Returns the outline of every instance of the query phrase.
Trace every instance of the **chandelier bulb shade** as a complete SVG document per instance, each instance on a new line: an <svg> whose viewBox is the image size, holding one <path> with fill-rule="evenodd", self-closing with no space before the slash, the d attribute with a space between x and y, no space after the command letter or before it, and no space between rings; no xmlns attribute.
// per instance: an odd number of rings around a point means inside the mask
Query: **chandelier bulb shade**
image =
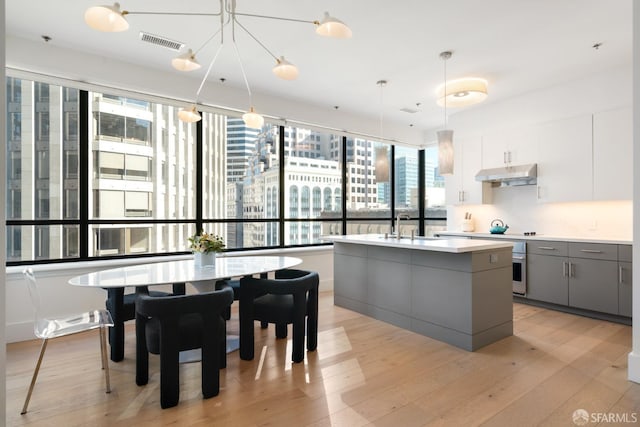
<svg viewBox="0 0 640 427"><path fill-rule="evenodd" d="M87 9L84 16L87 25L96 30L104 32L120 32L125 31L130 27L124 16L128 12L120 10L120 3L114 3L113 6L106 5L98 6L94 6Z"/></svg>
<svg viewBox="0 0 640 427"><path fill-rule="evenodd" d="M316 21L317 28L316 29L316 33L322 36L343 39L352 38L352 32L350 28L343 22L334 17L330 16L328 12L325 12L323 19L319 22Z"/></svg>
<svg viewBox="0 0 640 427"><path fill-rule="evenodd" d="M295 80L298 76L298 70L296 66L285 59L284 56L280 56L275 67L272 69L274 74L278 77L285 80Z"/></svg>
<svg viewBox="0 0 640 427"><path fill-rule="evenodd" d="M479 78L463 78L446 82L437 88L436 93L438 105L444 107L446 102L446 107L462 107L471 105L482 102L487 98L488 94L487 88L488 84L486 80Z"/></svg>
<svg viewBox="0 0 640 427"><path fill-rule="evenodd" d="M259 114L255 112L254 107L250 107L250 110L242 116L243 120L248 127L252 128L261 129L264 123L264 117Z"/></svg>
<svg viewBox="0 0 640 427"><path fill-rule="evenodd" d="M197 110L195 105L191 105L193 106L189 109L181 109L178 113L178 117L181 121L189 123L194 123L200 121L202 117Z"/></svg>
<svg viewBox="0 0 640 427"><path fill-rule="evenodd" d="M193 71L201 68L200 63L196 60L195 55L190 48L186 53L175 58L171 61L174 68L180 71Z"/></svg>

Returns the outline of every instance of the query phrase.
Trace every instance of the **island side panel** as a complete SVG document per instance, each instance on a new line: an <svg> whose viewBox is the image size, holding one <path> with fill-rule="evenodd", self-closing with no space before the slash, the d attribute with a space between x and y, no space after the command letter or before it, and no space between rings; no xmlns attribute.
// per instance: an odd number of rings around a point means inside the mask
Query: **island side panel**
<svg viewBox="0 0 640 427"><path fill-rule="evenodd" d="M368 299L367 282L368 284L367 269L367 246L363 245L336 243L334 245L334 304L366 315L370 315L369 307L367 303Z"/></svg>
<svg viewBox="0 0 640 427"><path fill-rule="evenodd" d="M370 316L405 329L409 329L411 324L410 319L407 315L411 308L411 254L412 250L371 246L368 249L367 271L368 275L368 300Z"/></svg>

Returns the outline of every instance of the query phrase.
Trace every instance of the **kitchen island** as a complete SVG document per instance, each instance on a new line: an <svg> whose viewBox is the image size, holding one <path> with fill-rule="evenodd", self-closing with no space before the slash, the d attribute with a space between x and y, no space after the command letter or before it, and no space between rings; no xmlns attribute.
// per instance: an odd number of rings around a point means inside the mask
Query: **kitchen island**
<svg viewBox="0 0 640 427"><path fill-rule="evenodd" d="M338 305L432 338L472 351L513 334L512 281L512 244L508 242L462 239L395 238L382 235L325 236L334 244L334 304Z"/></svg>

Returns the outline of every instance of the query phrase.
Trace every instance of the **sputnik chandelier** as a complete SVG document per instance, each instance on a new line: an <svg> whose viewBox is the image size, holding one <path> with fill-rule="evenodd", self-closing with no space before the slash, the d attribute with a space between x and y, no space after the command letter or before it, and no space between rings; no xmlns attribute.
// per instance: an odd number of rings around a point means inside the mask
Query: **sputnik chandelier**
<svg viewBox="0 0 640 427"><path fill-rule="evenodd" d="M320 21L313 21L245 13L236 11L236 0L219 0L220 8L218 12L210 13L165 12L132 11L121 10L118 2L113 5L94 6L87 9L85 13L85 21L91 28L105 32L117 32L126 31L129 27L126 15L164 15L187 16L218 16L220 21L220 28L197 50L188 49L185 53L172 60L172 66L179 71L189 72L202 68L195 56L212 40L220 34L220 45L211 61L196 93L195 102L187 109L181 109L178 114L180 120L192 123L201 120L201 116L197 109L200 93L224 44L224 28L230 24L231 28L231 39L249 97L249 111L242 116L246 125L253 128L262 128L265 119L255 111L252 100L252 94L240 56L235 37L236 26L245 32L275 60L275 65L272 70L277 77L286 80L295 80L298 75L298 68L281 56L276 56L242 24L238 20L239 16L305 23L312 24L316 27L316 33L322 36L336 38L350 38L352 34L351 30L344 23L325 12L324 18Z"/></svg>

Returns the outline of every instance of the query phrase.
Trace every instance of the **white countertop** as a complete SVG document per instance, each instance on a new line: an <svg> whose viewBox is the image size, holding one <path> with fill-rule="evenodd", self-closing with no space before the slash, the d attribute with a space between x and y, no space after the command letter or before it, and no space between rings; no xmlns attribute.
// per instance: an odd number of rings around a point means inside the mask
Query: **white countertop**
<svg viewBox="0 0 640 427"><path fill-rule="evenodd" d="M632 239L589 237L565 236L553 235L537 234L533 236L526 236L522 234L510 234L508 230L505 234L497 234L474 232L448 231L438 231L436 234L448 236L462 237L485 238L515 240L535 240L558 241L585 243L623 244L632 244Z"/></svg>
<svg viewBox="0 0 640 427"><path fill-rule="evenodd" d="M417 237L413 240L408 237L404 237L398 240L394 237L389 237L379 234L365 234L361 235L323 236L323 240L342 243L348 243L399 248L441 252L458 253L463 253L486 250L506 248L511 248L513 245L509 242L504 242L476 239L458 239L454 238L446 239L441 239Z"/></svg>

